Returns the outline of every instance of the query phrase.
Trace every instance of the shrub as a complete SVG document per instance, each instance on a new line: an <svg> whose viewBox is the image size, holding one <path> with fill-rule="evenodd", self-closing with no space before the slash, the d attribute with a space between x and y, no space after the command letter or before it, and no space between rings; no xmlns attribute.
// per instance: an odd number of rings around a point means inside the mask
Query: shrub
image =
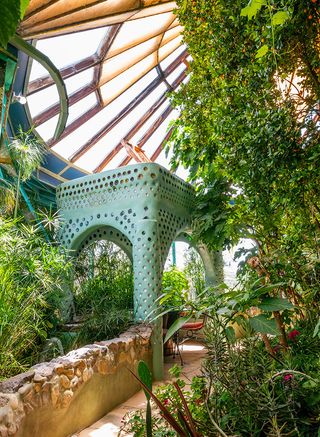
<svg viewBox="0 0 320 437"><path fill-rule="evenodd" d="M0 219L0 378L4 378L25 370L36 361L41 342L47 337L47 333L53 325L54 320L60 316L49 302L58 300L62 292L61 285L66 283L70 270L71 264L63 250L45 241L43 237L35 227L22 224L16 221Z"/></svg>
<svg viewBox="0 0 320 437"><path fill-rule="evenodd" d="M83 325L80 334L80 341L84 342L108 339L118 336L122 332L132 323L133 315L133 274L131 262L120 248L110 242L100 241L91 245L83 251L78 260L75 272L75 297L76 311L83 319Z"/></svg>

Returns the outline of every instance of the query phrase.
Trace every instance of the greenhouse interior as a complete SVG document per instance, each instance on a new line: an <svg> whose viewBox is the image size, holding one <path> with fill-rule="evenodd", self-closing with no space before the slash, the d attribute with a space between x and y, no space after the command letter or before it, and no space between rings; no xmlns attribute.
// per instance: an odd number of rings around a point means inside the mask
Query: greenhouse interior
<svg viewBox="0 0 320 437"><path fill-rule="evenodd" d="M0 0L0 407L0 437L176 437L299 437L320 437L320 0Z"/></svg>

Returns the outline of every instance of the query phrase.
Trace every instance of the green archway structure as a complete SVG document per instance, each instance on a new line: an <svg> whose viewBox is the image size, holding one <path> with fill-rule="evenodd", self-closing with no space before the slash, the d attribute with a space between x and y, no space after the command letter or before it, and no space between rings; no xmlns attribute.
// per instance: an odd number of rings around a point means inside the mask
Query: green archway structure
<svg viewBox="0 0 320 437"><path fill-rule="evenodd" d="M210 251L208 247L203 243L198 243L193 240L192 235L186 232L184 232L176 237L176 241L178 241L186 243L197 251L202 261L205 273L205 282L207 286L217 286L223 282L224 282L224 263L223 258L222 251Z"/></svg>
<svg viewBox="0 0 320 437"><path fill-rule="evenodd" d="M112 241L122 248L133 261L134 277L134 317L136 321L145 321L155 307L155 302L161 291L161 282L163 269L171 244L176 237L190 228L191 214L194 203L194 191L191 186L162 167L153 163L142 163L87 176L62 184L57 189L57 202L62 218L60 240L65 247L77 252L93 241L104 239ZM159 319L155 324L153 338L153 376L158 380L163 378L162 324Z"/></svg>

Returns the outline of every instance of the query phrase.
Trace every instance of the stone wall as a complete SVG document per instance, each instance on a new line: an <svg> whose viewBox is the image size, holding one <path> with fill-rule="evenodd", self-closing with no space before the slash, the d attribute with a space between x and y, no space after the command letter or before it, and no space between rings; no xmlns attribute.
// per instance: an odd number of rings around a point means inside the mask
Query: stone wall
<svg viewBox="0 0 320 437"><path fill-rule="evenodd" d="M136 371L138 361L142 359L150 365L152 356L151 345L151 336L152 330L150 326L142 324L131 328L118 338L89 345L73 351L62 357L57 358L49 362L39 364L33 367L27 372L16 376L0 383L0 436L33 437L66 437L90 425L116 406L130 397L140 388L127 368Z"/></svg>

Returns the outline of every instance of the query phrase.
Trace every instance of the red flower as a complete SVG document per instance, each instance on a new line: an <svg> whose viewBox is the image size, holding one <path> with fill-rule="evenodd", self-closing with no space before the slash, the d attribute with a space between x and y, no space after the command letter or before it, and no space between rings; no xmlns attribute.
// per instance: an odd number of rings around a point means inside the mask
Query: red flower
<svg viewBox="0 0 320 437"><path fill-rule="evenodd" d="M293 374L285 374L283 378L284 382L288 382L292 380L293 378Z"/></svg>
<svg viewBox="0 0 320 437"><path fill-rule="evenodd" d="M300 333L298 330L295 329L293 330L292 331L288 333L288 339L294 341L295 341L296 337L301 334Z"/></svg>
<svg viewBox="0 0 320 437"><path fill-rule="evenodd" d="M164 399L163 403L164 405L168 405L169 403L169 399Z"/></svg>

